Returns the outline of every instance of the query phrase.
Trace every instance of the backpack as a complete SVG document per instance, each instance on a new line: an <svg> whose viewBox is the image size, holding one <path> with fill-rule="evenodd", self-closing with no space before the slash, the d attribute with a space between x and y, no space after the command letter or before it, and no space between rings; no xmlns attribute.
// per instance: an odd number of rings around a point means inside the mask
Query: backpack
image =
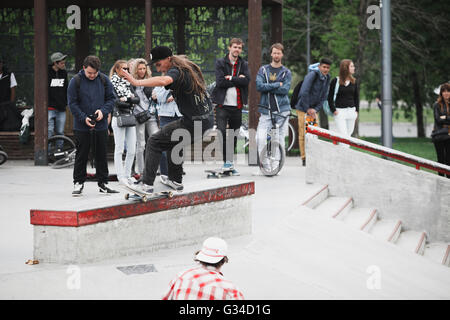
<svg viewBox="0 0 450 320"><path fill-rule="evenodd" d="M294 88L293 93L291 97L290 104L292 109L295 109L295 105L297 104L298 100L298 96L302 86L304 79L302 79L302 80L298 82L296 86ZM308 66L308 73L318 68L319 64L320 63L315 63Z"/></svg>

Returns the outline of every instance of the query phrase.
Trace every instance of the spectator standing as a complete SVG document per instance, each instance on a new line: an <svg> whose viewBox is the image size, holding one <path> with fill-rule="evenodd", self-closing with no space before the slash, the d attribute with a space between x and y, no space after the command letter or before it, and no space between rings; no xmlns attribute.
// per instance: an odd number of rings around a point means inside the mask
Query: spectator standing
<svg viewBox="0 0 450 320"><path fill-rule="evenodd" d="M291 110L290 101L288 96L292 78L291 71L281 64L284 52L284 46L280 43L275 43L270 47L271 63L263 66L258 71L256 79L256 87L257 91L261 92L261 96L258 111L260 115L257 131L257 142L258 154L260 154L266 144L267 131L272 129L272 121L269 112L269 107L274 116L275 122L279 125L278 140L284 151L286 134ZM276 116L277 114L282 116Z"/></svg>
<svg viewBox="0 0 450 320"><path fill-rule="evenodd" d="M141 176L143 175L145 165L144 158L144 154L146 143L146 132L149 137L159 130L156 114L156 109L154 106L152 99L152 95L153 87L136 86L135 89L136 95L139 97L140 101L135 107L133 111L135 115L145 111L149 111L154 114L146 121L142 123L136 122L136 173ZM133 77L140 80L150 78L152 73L145 59L140 58L134 60L133 64L132 73Z"/></svg>
<svg viewBox="0 0 450 320"><path fill-rule="evenodd" d="M161 128L162 128L168 124L181 118L182 116L179 110L171 91L166 89L165 87L160 86L153 89L152 98L157 104L158 113L159 119L159 124ZM165 184L168 179L168 172L167 153L164 151L162 154L160 165L160 176L161 182Z"/></svg>
<svg viewBox="0 0 450 320"><path fill-rule="evenodd" d="M354 130L356 120L358 116L359 108L359 89L356 80L353 76L355 69L354 63L348 59L341 60L340 66L339 77L337 77L331 81L328 97L328 101L330 108L334 115L337 131L344 136L350 137ZM346 144L340 144L345 147L350 147Z"/></svg>
<svg viewBox="0 0 450 320"><path fill-rule="evenodd" d="M118 118L123 113L133 114L134 104L140 102L140 98L136 98L129 82L123 78L123 70L130 71L126 60L117 60L111 69L109 76L114 89L115 95L118 100L114 108L112 115L111 125L113 130L115 147L114 152L114 164L118 181L123 184L131 184L135 182L131 176L136 149L136 129L135 124L132 126L120 126L118 122ZM125 150L126 145L126 152L125 163L123 163L122 156Z"/></svg>
<svg viewBox="0 0 450 320"><path fill-rule="evenodd" d="M54 52L50 58L52 63L48 68L48 136L49 138L54 135L64 135L64 128L66 120L67 97L68 79L67 72L65 69L65 60L67 56L59 52Z"/></svg>
<svg viewBox="0 0 450 320"><path fill-rule="evenodd" d="M20 114L16 108L15 103L17 82L14 73L8 71L6 65L6 60L0 57L0 131L14 131L19 129L21 125L21 120Z"/></svg>
<svg viewBox="0 0 450 320"><path fill-rule="evenodd" d="M107 119L113 108L115 101L112 84L106 75L100 72L101 63L99 58L95 56L87 56L83 62L83 69L69 81L68 92L68 101L69 107L74 117L73 130L76 143L76 154L73 174L74 188L72 196L80 196L84 187L84 183L86 179L86 169L89 153L91 146L91 134L94 134L96 176L98 180L99 193L116 193L118 192L107 187L109 173L107 159L108 129Z"/></svg>
<svg viewBox="0 0 450 320"><path fill-rule="evenodd" d="M157 170L160 163L162 152L167 150L168 160L168 178L167 185L178 191L183 190L182 178L183 172L183 157L172 153L174 146L181 147L190 145L196 141L203 138L203 133L213 126L210 120L211 110L211 104L207 95L205 82L200 68L185 56L179 55L173 55L170 48L163 46L157 46L151 50L151 64L155 64L157 71L166 75L140 80L135 79L125 71L125 77L132 85L153 87L162 86L172 90L173 95L183 117L166 125L159 131L151 136L147 142L143 183L138 185L139 192L153 193L153 186ZM172 140L172 133L179 128L190 137L181 137L177 140ZM194 127L199 128L199 132L194 133Z"/></svg>
<svg viewBox="0 0 450 320"><path fill-rule="evenodd" d="M234 38L229 41L228 54L223 58L217 60L215 66L216 85L212 93L212 100L216 105L216 117L217 127L222 136L223 148L223 169L232 169L233 175L238 175L238 171L234 167L233 158L237 143L237 136L234 131L239 129L242 123L242 107L247 104L248 96L248 87L250 80L250 75L248 67L248 62L239 56L242 52L244 44L242 40L238 38ZM233 152L227 152L228 141L233 137ZM227 130L233 130L233 135Z"/></svg>
<svg viewBox="0 0 450 320"><path fill-rule="evenodd" d="M185 270L177 274L175 278L170 281L168 292L163 296L162 300L245 300L242 292L230 281L225 279L221 271L221 267L228 262L227 251L227 243L222 239L214 237L210 237L203 242L202 250L196 252L194 261L199 262L199 266Z"/></svg>
<svg viewBox="0 0 450 320"><path fill-rule="evenodd" d="M330 82L330 77L329 73L331 64L332 62L326 58L321 58L318 68L311 71L305 77L298 96L298 100L295 107L297 111L298 119L298 128L299 140L300 154L303 166L306 166L305 142L305 115L307 114L315 119L319 123L318 113L323 106L323 102L327 99Z"/></svg>
<svg viewBox="0 0 450 320"><path fill-rule="evenodd" d="M439 96L436 102L433 107L434 111L434 127L431 136L436 150L438 162L445 165L450 166L450 83L445 83L440 86ZM441 176L444 176L443 172L438 174ZM447 175L447 178L450 178L450 175Z"/></svg>

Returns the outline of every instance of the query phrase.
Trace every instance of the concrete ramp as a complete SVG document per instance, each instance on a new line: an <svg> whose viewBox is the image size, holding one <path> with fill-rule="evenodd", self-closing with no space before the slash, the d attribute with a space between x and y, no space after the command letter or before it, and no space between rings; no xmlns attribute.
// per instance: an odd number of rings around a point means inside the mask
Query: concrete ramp
<svg viewBox="0 0 450 320"><path fill-rule="evenodd" d="M369 234L335 219L318 215L310 208L302 207L286 217L262 235L257 235L251 243L236 256L227 268L227 274L245 290L247 299L450 299L450 269L423 258L413 252L406 251L387 241L380 241ZM254 285L259 280L273 289L264 290L264 284ZM252 272L242 272L243 265ZM273 285L279 283L280 290L275 290Z"/></svg>

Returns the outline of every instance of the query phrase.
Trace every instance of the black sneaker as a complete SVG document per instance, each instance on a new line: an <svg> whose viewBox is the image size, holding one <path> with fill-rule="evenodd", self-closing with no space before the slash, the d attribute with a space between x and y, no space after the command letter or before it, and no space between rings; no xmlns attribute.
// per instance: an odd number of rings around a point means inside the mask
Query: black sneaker
<svg viewBox="0 0 450 320"><path fill-rule="evenodd" d="M109 194L114 193L119 193L119 191L114 190L107 187L105 183L98 183L99 191L101 193Z"/></svg>
<svg viewBox="0 0 450 320"><path fill-rule="evenodd" d="M84 184L83 183L79 183L77 181L74 185L74 188L72 192L72 196L81 196L83 188L84 188Z"/></svg>

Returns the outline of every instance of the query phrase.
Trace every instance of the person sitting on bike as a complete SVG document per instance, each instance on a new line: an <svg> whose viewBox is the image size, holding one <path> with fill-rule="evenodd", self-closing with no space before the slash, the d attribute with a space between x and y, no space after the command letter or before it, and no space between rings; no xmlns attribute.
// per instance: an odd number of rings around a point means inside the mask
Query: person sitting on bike
<svg viewBox="0 0 450 320"><path fill-rule="evenodd" d="M271 46L270 51L272 59L271 63L263 66L258 71L256 79L256 85L257 91L261 92L261 96L258 111L260 115L257 131L257 148L259 155L267 143L267 133L272 127L272 119L268 109L273 113L275 123L279 126L278 137L278 141L284 150L285 141L291 108L288 94L290 88L292 75L289 69L282 65L282 59L284 51L284 46L280 43L276 43Z"/></svg>

